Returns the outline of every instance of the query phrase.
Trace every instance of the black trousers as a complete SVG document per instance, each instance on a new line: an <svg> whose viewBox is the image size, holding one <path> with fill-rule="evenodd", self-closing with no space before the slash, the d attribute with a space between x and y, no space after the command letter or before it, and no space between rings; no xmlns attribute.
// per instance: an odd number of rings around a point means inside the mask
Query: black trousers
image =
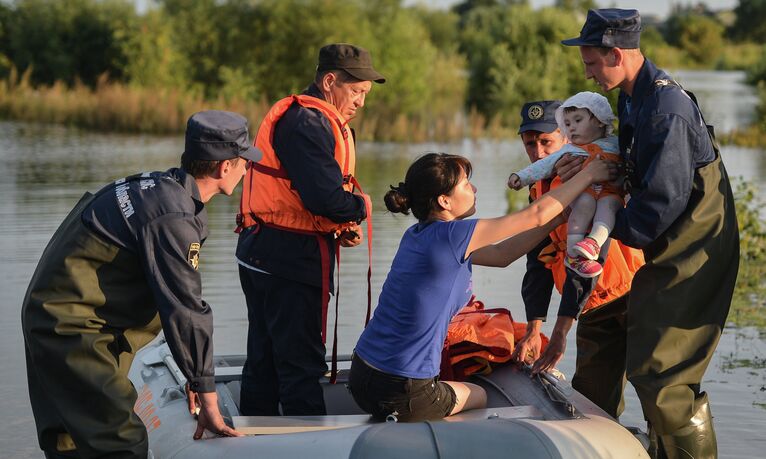
<svg viewBox="0 0 766 459"><path fill-rule="evenodd" d="M246 297L249 323L247 345L247 359L243 369L240 399L240 412L244 415L280 415L280 409L283 415L325 415L326 411L320 379L328 369L325 360L325 347L321 337L322 297L320 288L240 267L240 281Z"/></svg>

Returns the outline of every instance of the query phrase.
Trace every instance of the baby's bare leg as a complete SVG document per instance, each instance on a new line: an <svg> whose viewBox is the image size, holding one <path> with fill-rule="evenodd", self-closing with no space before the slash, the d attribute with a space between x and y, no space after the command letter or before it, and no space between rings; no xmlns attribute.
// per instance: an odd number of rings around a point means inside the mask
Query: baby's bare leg
<svg viewBox="0 0 766 459"><path fill-rule="evenodd" d="M571 206L572 210L568 220L567 249L569 256L576 257L577 253L571 252L574 245L582 240L588 232L596 210L596 201L592 196L587 193L581 193Z"/></svg>

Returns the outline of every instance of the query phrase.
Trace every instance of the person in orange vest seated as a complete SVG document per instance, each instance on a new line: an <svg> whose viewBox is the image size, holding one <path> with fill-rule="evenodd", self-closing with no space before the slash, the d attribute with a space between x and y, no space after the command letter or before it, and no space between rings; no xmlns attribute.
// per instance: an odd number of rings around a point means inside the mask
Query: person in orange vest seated
<svg viewBox="0 0 766 459"><path fill-rule="evenodd" d="M373 82L384 83L386 79L373 68L370 53L361 47L349 44L331 44L320 48L315 79L302 94L283 98L272 107L260 125L255 144L263 153L263 159L252 164L244 179L238 226L240 233L236 252L241 284L246 298L249 324L246 362L243 369L239 409L243 415L280 415L299 415L322 415L326 412L320 380L326 372L324 335L329 294L333 287L333 260L339 247L357 246L362 240L360 222L368 217L369 199L356 191L354 131L347 124L364 104Z"/></svg>
<svg viewBox="0 0 766 459"><path fill-rule="evenodd" d="M553 369L563 356L566 348L566 336L577 319L578 323L576 334L577 350L576 370L572 380L572 386L614 417L619 417L624 407L623 395L626 366L626 321L627 301L634 273L644 264L643 251L625 246L619 241L607 240L599 257L603 266L601 277L584 278L565 267L567 232L567 225L563 224L527 254L527 263L521 291L527 318L527 333L516 345L512 359L533 363L532 370L535 374ZM533 163L561 149L566 142L555 119L555 111L563 102L556 100L545 100L526 103L521 110L522 122L519 131L527 155ZM541 353L541 326L545 322L554 285L561 295L558 317L546 349ZM562 184L559 178L537 182L530 187L530 201L534 201Z"/></svg>
<svg viewBox="0 0 766 459"><path fill-rule="evenodd" d="M490 219L471 219L476 210L476 189L470 182L471 164L465 157L440 153L430 153L419 158L408 169L404 182L393 188L385 196L386 206L391 212L409 214L410 209L418 221L404 233L381 292L375 313L356 345L349 375L349 388L358 406L378 419L393 417L400 421L418 421L445 417L467 409L480 408L486 405L486 394L481 387L470 383L438 380L442 351L450 321L472 296L472 265L505 267L529 251L552 230L564 221L562 211L590 184L617 178L617 165L599 159L592 162L577 176L516 213Z"/></svg>

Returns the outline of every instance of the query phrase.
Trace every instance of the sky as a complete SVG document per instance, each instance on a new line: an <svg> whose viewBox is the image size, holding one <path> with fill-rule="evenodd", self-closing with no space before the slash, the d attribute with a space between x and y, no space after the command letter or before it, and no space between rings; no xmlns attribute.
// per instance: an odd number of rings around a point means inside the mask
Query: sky
<svg viewBox="0 0 766 459"><path fill-rule="evenodd" d="M671 9L674 5L695 5L701 2L698 0L641 0L640 2L636 0L595 0L600 7L636 8L642 15L656 15L663 19L670 13ZM423 4L435 8L447 8L459 2L459 0L404 0L404 4ZM702 2L713 10L724 9L732 9L738 5L739 0L707 0ZM530 0L531 5L535 8L552 5L556 0ZM146 6L151 3L151 0L134 0L139 11L145 10Z"/></svg>

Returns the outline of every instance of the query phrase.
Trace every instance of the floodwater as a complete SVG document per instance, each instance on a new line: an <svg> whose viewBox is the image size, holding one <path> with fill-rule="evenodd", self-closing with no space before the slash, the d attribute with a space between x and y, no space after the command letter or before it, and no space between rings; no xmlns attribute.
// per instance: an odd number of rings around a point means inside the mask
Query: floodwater
<svg viewBox="0 0 766 459"><path fill-rule="evenodd" d="M22 334L20 330L20 306L28 283L44 247L52 233L83 192L97 190L104 183L135 172L173 168L183 147L181 135L173 138L100 134L56 126L0 122L0 159L4 172L0 177L0 276L4 284L0 297L0 416L0 456L16 458L40 457L27 393ZM413 223L412 218L386 213L381 198L390 184L398 183L411 160L426 150L465 154L474 163L474 183L478 188L477 217L493 217L504 213L508 206L504 185L509 172L523 166L526 160L519 142L465 141L446 144L359 144L358 175L374 202L373 298L377 298L404 228ZM703 381L703 389L710 393L721 458L762 458L766 443L766 330L727 327ZM216 353L244 353L246 336L246 310L233 256L237 236L232 232L239 198L215 197L209 206L211 234L200 255L204 296L214 309ZM684 85L698 94L705 115L721 133L751 120L756 100L751 89L741 83L743 74L735 72L680 72L673 75ZM366 305L367 250L360 247L342 251L339 333L339 352L350 353L362 329ZM525 263L521 260L504 269L474 268L474 291L490 307L507 306L518 320L525 320L519 292ZM762 150L725 148L722 156L731 176L756 183L762 198L766 198L766 153ZM629 389L623 424L641 426L643 419L636 395ZM569 376L574 371L574 331L560 369ZM556 299L549 315L554 317ZM551 330L553 319L547 323L546 330ZM329 330L335 317L331 313Z"/></svg>

